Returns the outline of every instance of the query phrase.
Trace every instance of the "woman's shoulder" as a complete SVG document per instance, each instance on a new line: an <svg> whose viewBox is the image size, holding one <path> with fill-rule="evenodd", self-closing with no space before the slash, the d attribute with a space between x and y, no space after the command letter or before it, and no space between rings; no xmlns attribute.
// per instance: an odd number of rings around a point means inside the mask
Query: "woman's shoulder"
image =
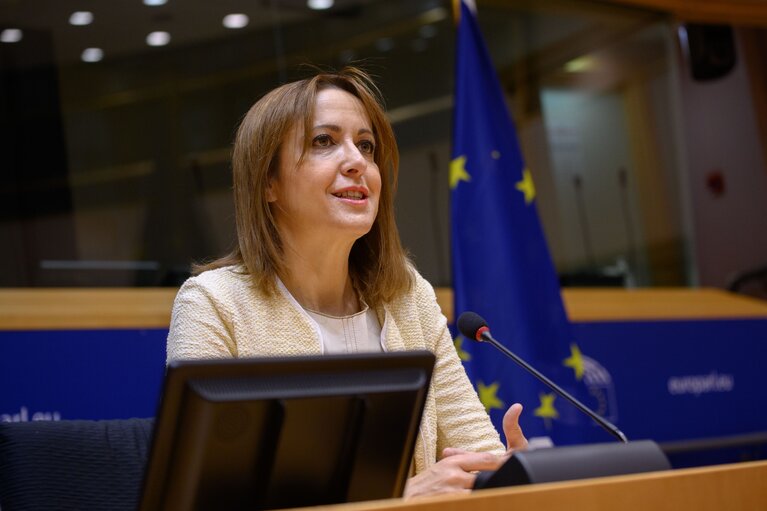
<svg viewBox="0 0 767 511"><path fill-rule="evenodd" d="M186 280L179 290L179 295L190 292L197 291L201 291L213 296L221 298L230 295L237 295L252 287L250 283L250 279L244 267L240 265L231 265L205 271Z"/></svg>
<svg viewBox="0 0 767 511"><path fill-rule="evenodd" d="M217 268L204 271L190 278L189 280L205 283L221 283L240 282L248 280L248 275L244 266L240 265L228 265Z"/></svg>
<svg viewBox="0 0 767 511"><path fill-rule="evenodd" d="M434 296L434 289L432 285L417 269L411 262L409 268L413 278L412 280L413 284L411 288L411 293L418 295Z"/></svg>
<svg viewBox="0 0 767 511"><path fill-rule="evenodd" d="M408 267L412 277L411 281L412 283L410 287L407 291L402 293L392 301L404 304L409 304L413 305L429 303L435 300L435 292L431 283L425 278L424 278L413 264L409 262Z"/></svg>

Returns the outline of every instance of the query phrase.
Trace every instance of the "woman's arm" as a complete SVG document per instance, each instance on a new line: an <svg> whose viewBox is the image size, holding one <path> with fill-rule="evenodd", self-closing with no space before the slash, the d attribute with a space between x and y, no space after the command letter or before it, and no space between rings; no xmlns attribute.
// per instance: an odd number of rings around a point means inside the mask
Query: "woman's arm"
<svg viewBox="0 0 767 511"><path fill-rule="evenodd" d="M526 448L527 443L518 422L522 407L518 404L512 405L504 416L503 427L508 440L507 451L503 448L500 439L467 376L454 347L445 318L438 305L432 287L418 276L418 305L421 310L421 325L426 339L437 358L433 379L432 390L435 396L438 434L437 449L442 458L429 468L408 480L404 494L406 498L443 493L468 492L473 486L477 471L497 469L508 457L513 450Z"/></svg>
<svg viewBox="0 0 767 511"><path fill-rule="evenodd" d="M500 439L464 370L456 351L447 325L447 321L438 304L433 289L429 283L419 277L417 291L422 329L428 346L436 356L432 389L434 393L437 416L437 448L439 453L446 448L459 448L467 451L490 452L501 455L505 450Z"/></svg>

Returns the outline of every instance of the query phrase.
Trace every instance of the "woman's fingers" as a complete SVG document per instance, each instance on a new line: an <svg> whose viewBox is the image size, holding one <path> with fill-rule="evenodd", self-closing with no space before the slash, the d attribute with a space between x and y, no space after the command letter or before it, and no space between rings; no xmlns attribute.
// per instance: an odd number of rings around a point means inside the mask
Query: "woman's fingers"
<svg viewBox="0 0 767 511"><path fill-rule="evenodd" d="M447 457L465 453L470 452L463 449L457 448L445 448L444 450L443 448L441 459L447 458Z"/></svg>
<svg viewBox="0 0 767 511"><path fill-rule="evenodd" d="M509 451L526 449L528 445L528 442L519 424L519 419L521 415L523 408L521 404L515 403L506 412L503 419L503 427L507 442L507 448Z"/></svg>
<svg viewBox="0 0 767 511"><path fill-rule="evenodd" d="M420 496L462 492L467 492L471 490L476 478L476 472L497 469L503 461L502 457L489 453L481 453L469 452L459 449L445 449L441 460L425 471L408 480L405 490L405 497L410 498Z"/></svg>
<svg viewBox="0 0 767 511"><path fill-rule="evenodd" d="M501 457L491 453L476 453L469 452L444 459L454 461L456 465L466 472L473 472L489 470L496 470L502 462Z"/></svg>

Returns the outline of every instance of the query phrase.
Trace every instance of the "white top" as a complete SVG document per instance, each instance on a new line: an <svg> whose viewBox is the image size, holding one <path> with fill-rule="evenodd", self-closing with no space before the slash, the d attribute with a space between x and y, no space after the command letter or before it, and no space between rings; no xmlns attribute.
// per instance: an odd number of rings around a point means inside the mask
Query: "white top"
<svg viewBox="0 0 767 511"><path fill-rule="evenodd" d="M309 315L317 324L321 330L325 353L343 354L348 353L371 352L384 352L381 341L381 328L376 313L363 302L364 308L358 313L342 317L331 316L304 308Z"/></svg>

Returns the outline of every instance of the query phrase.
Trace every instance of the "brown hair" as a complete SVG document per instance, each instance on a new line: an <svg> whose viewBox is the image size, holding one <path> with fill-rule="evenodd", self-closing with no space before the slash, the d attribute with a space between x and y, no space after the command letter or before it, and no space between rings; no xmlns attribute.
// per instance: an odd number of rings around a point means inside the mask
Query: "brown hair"
<svg viewBox="0 0 767 511"><path fill-rule="evenodd" d="M409 289L413 282L413 276L395 224L393 200L397 183L399 156L393 131L384 111L380 92L368 74L354 67L347 67L337 73L319 73L313 77L284 85L269 92L251 107L237 131L232 158L235 210L238 244L230 254L208 264L194 267L195 274L233 264L243 265L256 287L268 293L275 292L275 277L286 272L282 259L283 246L266 195L268 185L278 172L280 147L294 123L303 122L305 131L304 150L308 149L311 139L310 133L316 94L323 89L336 88L346 91L360 100L371 122L376 142L374 159L380 171L382 184L377 216L369 232L354 242L349 258L350 274L357 291L371 305L391 300Z"/></svg>

